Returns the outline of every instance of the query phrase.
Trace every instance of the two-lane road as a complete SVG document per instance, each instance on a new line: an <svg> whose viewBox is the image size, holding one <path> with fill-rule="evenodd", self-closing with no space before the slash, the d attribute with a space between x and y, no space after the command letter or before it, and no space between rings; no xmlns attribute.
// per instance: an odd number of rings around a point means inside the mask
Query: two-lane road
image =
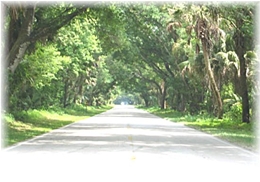
<svg viewBox="0 0 260 182"><path fill-rule="evenodd" d="M32 181L36 182L41 181L71 181L75 182L82 181L118 181L122 182L127 181L163 181L227 181L231 182L236 181L242 181L251 182L260 180L259 175L260 171L258 163L258 155L223 141L205 133L186 127L181 124L171 122L160 118L141 110L136 109L132 106L116 106L115 108L94 117L74 123L40 136L28 141L20 143L3 151L1 157L1 163L3 166L0 177L6 179L3 181Z"/></svg>

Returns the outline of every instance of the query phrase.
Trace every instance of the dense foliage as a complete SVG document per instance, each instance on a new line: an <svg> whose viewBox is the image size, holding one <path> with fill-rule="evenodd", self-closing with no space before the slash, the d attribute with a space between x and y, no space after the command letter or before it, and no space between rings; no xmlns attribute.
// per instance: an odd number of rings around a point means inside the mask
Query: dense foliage
<svg viewBox="0 0 260 182"><path fill-rule="evenodd" d="M76 6L71 4L54 4L47 6L19 4L15 6L7 3L6 8L5 26L9 39L9 44L5 44L6 48L9 84L5 91L9 94L8 107L10 112L32 109L47 108L52 106L65 107L76 104L93 105L102 105L113 102L120 94L124 96L129 95L131 103L158 106L162 109L168 108L192 114L199 113L209 113L219 118L226 117L236 121L250 122L252 114L254 114L254 99L258 86L255 79L257 59L254 38L254 32L255 4L231 5L220 4L162 3L147 3L137 4L109 4L103 5L97 4Z"/></svg>

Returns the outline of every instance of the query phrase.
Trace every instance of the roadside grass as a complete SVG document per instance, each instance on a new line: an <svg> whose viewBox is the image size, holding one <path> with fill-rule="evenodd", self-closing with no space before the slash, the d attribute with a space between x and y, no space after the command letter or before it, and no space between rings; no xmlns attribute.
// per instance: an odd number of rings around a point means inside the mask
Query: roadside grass
<svg viewBox="0 0 260 182"><path fill-rule="evenodd" d="M206 114L196 115L192 115L185 113L178 112L170 109L160 110L162 109L154 107L148 108L142 107L138 107L158 116L171 121L181 123L185 125L213 135L234 144L252 151L256 151L257 147L256 126L257 128L256 122L252 122L248 124L237 121L233 121L228 118L218 119Z"/></svg>
<svg viewBox="0 0 260 182"><path fill-rule="evenodd" d="M54 129L56 129L77 121L82 120L103 112L112 108L112 106L103 106L99 107L89 106L87 108L83 106L75 106L64 109L60 108L50 108L47 110L34 110L22 111L11 114L12 113L8 113L4 115L4 134L3 141L4 147L10 146L19 142L27 140L39 135L49 132Z"/></svg>

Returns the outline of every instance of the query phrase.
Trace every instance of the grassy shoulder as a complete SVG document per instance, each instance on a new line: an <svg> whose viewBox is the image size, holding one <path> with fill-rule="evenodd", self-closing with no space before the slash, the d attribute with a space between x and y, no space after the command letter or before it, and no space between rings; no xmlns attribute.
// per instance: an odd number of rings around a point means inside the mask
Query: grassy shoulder
<svg viewBox="0 0 260 182"><path fill-rule="evenodd" d="M213 135L234 144L240 146L249 150L256 151L257 147L256 144L257 139L255 131L256 123L252 123L248 124L237 121L233 121L227 118L222 119L218 119L208 115L190 115L186 113L182 113L169 109L163 110L154 107L150 108L138 107L158 116L171 121L182 123L187 126L200 130Z"/></svg>
<svg viewBox="0 0 260 182"><path fill-rule="evenodd" d="M4 121L5 121L3 142L5 146L4 147L10 146L19 142L30 139L34 137L48 132L54 129L56 129L77 121L88 118L95 115L103 112L112 108L112 106L106 106L98 107L90 106L86 107L77 105L79 106L75 106L68 108L64 109L58 108L51 108L47 110L32 110L17 112L13 114L4 114Z"/></svg>

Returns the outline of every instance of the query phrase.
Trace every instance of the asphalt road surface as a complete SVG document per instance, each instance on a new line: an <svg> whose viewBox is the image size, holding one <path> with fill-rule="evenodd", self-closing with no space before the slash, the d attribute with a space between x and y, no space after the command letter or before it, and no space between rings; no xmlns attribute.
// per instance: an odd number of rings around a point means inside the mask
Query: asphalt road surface
<svg viewBox="0 0 260 182"><path fill-rule="evenodd" d="M123 182L128 181L141 182L159 181L157 182L174 181L205 181L209 182L214 181L222 182L226 181L230 182L241 181L245 182L260 181L259 156L255 153L246 150L236 146L205 133L190 128L178 123L171 122L137 109L132 106L116 106L115 108L91 118L74 123L27 141L23 142L1 151L1 181L5 182L14 181L37 182L42 181L47 182L51 181L60 182L69 181L73 182L86 181L103 181L114 182L118 181Z"/></svg>

